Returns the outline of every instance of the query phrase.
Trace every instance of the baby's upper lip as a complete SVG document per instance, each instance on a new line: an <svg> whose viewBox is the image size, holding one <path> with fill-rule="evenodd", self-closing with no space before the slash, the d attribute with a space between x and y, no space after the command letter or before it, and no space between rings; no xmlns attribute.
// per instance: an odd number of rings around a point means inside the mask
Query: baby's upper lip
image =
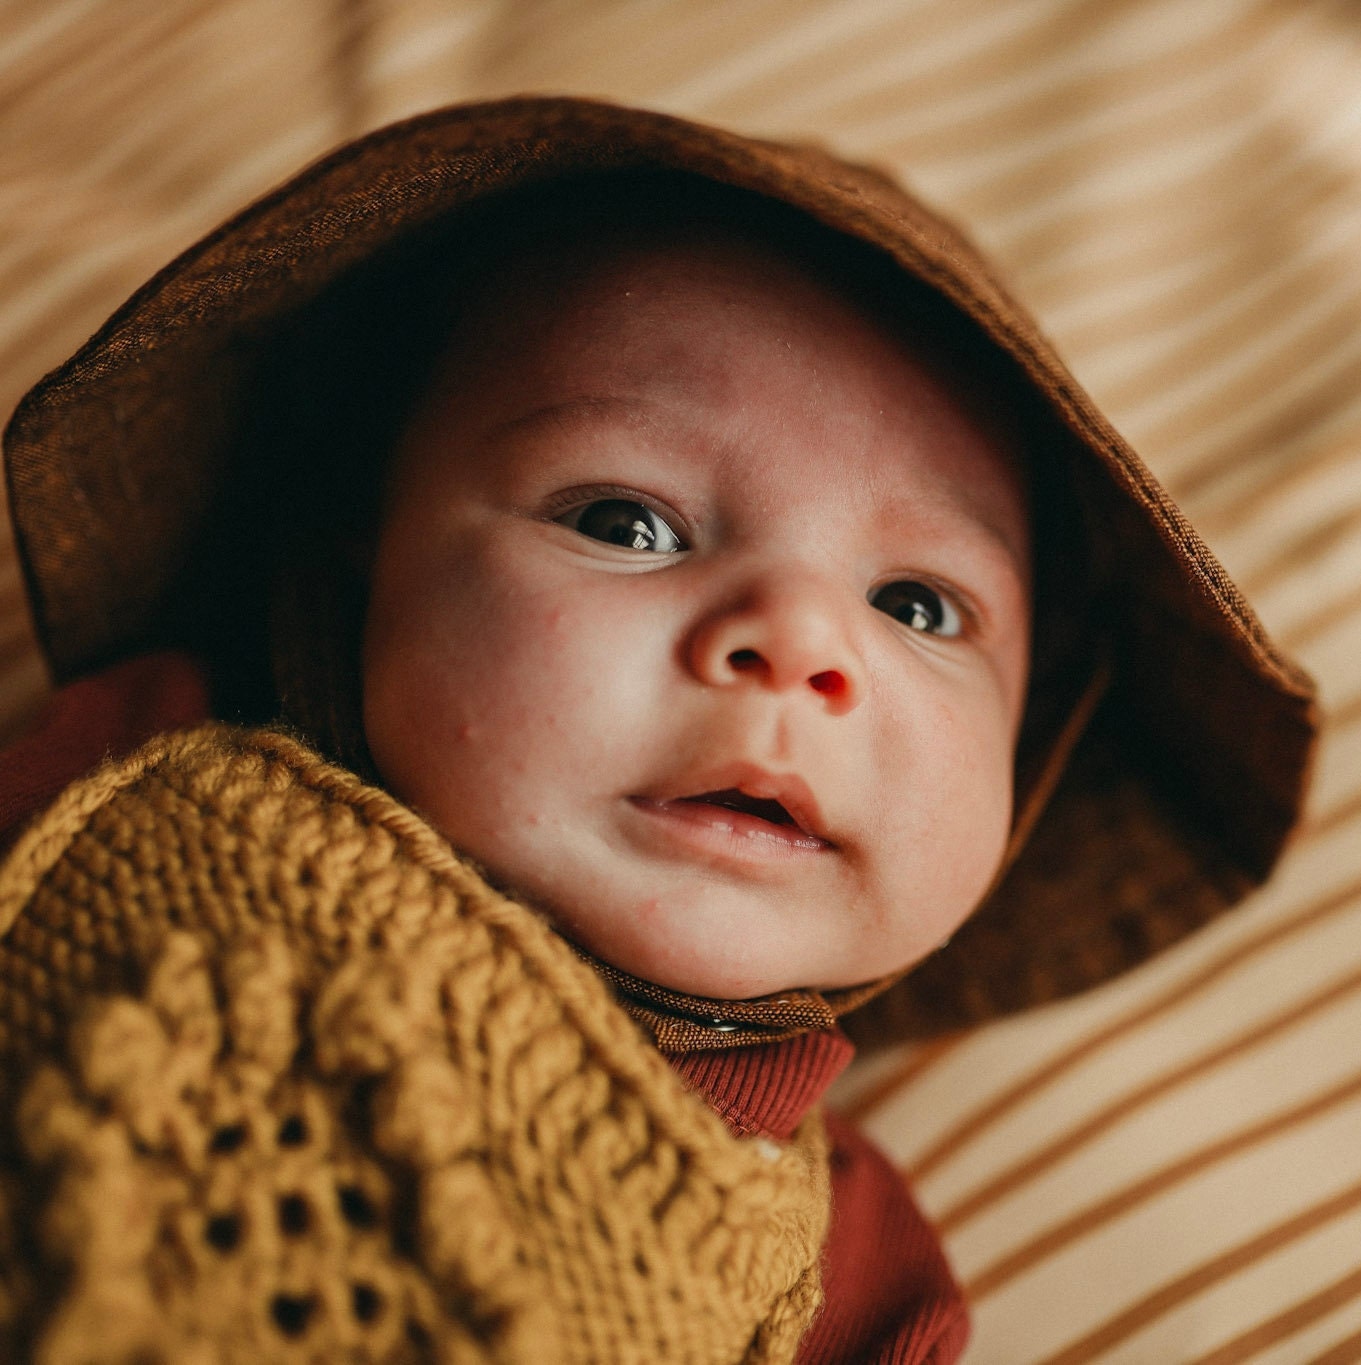
<svg viewBox="0 0 1361 1365"><path fill-rule="evenodd" d="M735 790L749 797L779 802L802 832L834 847L834 842L829 835L817 800L810 785L799 774L774 772L754 763L740 761L686 773L666 783L664 787L644 794L645 799L660 804L673 801L692 800Z"/></svg>

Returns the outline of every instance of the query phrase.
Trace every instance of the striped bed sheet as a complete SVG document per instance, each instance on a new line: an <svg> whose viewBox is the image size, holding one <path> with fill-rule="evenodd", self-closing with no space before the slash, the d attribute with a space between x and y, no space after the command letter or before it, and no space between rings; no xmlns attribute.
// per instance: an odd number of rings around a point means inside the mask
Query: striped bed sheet
<svg viewBox="0 0 1361 1365"><path fill-rule="evenodd" d="M1022 1018L858 1061L836 1094L911 1178L976 1306L969 1365L1189 1364L1330 1365L1361 1361L1361 362L1361 9L1347 0L293 0L8 0L0 27L0 408L71 350L145 276L236 206L342 139L391 118L453 100L537 89L603 95L778 136L815 137L886 166L965 222L1002 261L1084 381L1186 508L1279 637L1318 676L1328 720L1308 820L1277 878L1240 911L1157 962L1093 994ZM44 693L11 544L0 541L0 724L12 731Z"/></svg>

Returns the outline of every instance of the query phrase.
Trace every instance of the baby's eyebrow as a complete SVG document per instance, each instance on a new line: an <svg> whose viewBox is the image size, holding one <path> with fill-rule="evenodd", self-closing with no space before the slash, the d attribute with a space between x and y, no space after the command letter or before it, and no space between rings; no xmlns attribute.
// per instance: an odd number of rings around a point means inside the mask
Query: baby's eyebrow
<svg viewBox="0 0 1361 1365"><path fill-rule="evenodd" d="M656 425L655 404L646 399L616 395L583 394L546 403L514 416L494 428L493 435L513 435L519 432L545 426L568 427L584 425L606 418L624 417L632 427L647 428Z"/></svg>
<svg viewBox="0 0 1361 1365"><path fill-rule="evenodd" d="M938 518L939 533L948 536L962 527L970 537L982 542L989 550L1016 572L1022 582L1028 585L1032 577L1032 550L1028 540L1021 544L992 518L983 513L968 500L948 494L932 501L937 509L932 519ZM921 502L915 501L902 511L896 511L891 504L885 508L885 524L891 527L915 523L921 525ZM897 531L888 531L891 538Z"/></svg>
<svg viewBox="0 0 1361 1365"><path fill-rule="evenodd" d="M1020 581L1030 590L1033 577L1032 554L1028 546L1018 547L1012 539L990 521L970 514L970 523L980 531L985 539L998 550L1016 573Z"/></svg>

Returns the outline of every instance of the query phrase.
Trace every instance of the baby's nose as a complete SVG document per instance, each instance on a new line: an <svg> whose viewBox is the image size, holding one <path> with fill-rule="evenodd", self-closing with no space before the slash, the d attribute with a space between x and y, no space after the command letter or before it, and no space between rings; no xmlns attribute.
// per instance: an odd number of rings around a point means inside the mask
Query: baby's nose
<svg viewBox="0 0 1361 1365"><path fill-rule="evenodd" d="M843 714L857 707L863 693L864 670L848 635L843 609L826 589L807 582L786 581L754 588L705 617L686 644L690 670L701 681L713 686L755 685L779 692L802 691L819 698L832 714Z"/></svg>

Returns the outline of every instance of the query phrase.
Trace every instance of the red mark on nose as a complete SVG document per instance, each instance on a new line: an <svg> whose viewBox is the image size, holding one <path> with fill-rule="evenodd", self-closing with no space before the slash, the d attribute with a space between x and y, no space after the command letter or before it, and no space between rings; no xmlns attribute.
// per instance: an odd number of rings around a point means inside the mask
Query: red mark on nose
<svg viewBox="0 0 1361 1365"><path fill-rule="evenodd" d="M812 675L809 679L810 686L816 691L822 695L835 698L843 695L848 687L845 677L841 672L834 670L826 670Z"/></svg>

